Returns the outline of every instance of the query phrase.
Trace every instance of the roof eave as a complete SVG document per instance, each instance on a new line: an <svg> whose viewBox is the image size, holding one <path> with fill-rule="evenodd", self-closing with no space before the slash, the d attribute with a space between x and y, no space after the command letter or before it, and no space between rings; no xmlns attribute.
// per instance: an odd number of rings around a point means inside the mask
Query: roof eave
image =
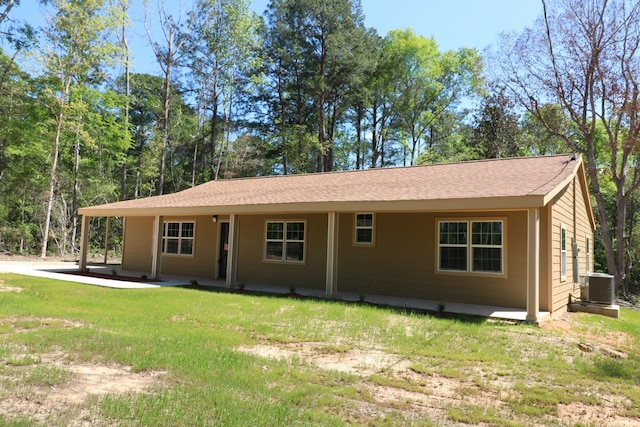
<svg viewBox="0 0 640 427"><path fill-rule="evenodd" d="M162 207L120 208L97 208L88 207L79 209L79 214L98 217L117 216L194 216L203 215L299 213L372 211L377 212L422 212L463 211L492 211L537 208L542 207L546 204L544 195L531 195L515 197L492 197L465 199L411 200L385 201L341 201L311 202L251 205Z"/></svg>

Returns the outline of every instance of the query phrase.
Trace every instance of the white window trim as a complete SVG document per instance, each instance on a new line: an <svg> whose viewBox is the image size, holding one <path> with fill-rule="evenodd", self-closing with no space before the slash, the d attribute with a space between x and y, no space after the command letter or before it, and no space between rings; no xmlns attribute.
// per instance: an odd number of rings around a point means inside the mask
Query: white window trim
<svg viewBox="0 0 640 427"><path fill-rule="evenodd" d="M560 276L561 280L567 280L567 230L565 225L561 223L560 228ZM563 233L564 235L564 243L563 240ZM563 247L563 242L564 244L564 250Z"/></svg>
<svg viewBox="0 0 640 427"><path fill-rule="evenodd" d="M375 245L376 237L375 239L376 217L375 213L371 212L355 212L354 215L354 225L353 244L357 246L365 246L370 247ZM371 229L371 242L360 242L357 240L358 236L358 229ZM358 226L357 220L359 215L372 215L372 221L371 226Z"/></svg>
<svg viewBox="0 0 640 427"><path fill-rule="evenodd" d="M161 235L162 243L162 256L194 257L195 253L196 222L195 220L166 220L163 222L162 237ZM179 224L178 237L170 237L166 236L167 229L169 223L175 223ZM182 227L184 223L193 224L193 237L182 237ZM182 240L192 240L192 249L191 254L181 254ZM175 240L178 239L178 253L170 253L166 252L168 240Z"/></svg>
<svg viewBox="0 0 640 427"><path fill-rule="evenodd" d="M506 218L490 218L478 217L476 218L440 218L436 220L436 233L435 238L437 247L435 264L437 273L445 274L490 276L501 277L506 277L506 258L507 254L506 247ZM500 222L502 225L502 234L501 245L474 245L472 242L472 224L475 222ZM496 248L500 248L501 252L501 272L481 271L473 270L473 248L481 248L479 247ZM440 268L440 252L442 246L451 247L463 247L467 249L467 263L466 270L452 270ZM440 244L440 224L444 222L467 222L467 244Z"/></svg>
<svg viewBox="0 0 640 427"><path fill-rule="evenodd" d="M284 264L304 265L306 263L307 255L307 242L308 229L307 220L283 220L271 219L265 221L264 230L263 260L262 262ZM301 261L293 260L286 260L286 246L288 241L294 243L303 242L303 252ZM287 240L286 235L288 223L304 223L304 240ZM267 249L267 242L283 242L282 253L282 259L269 259L266 257ZM275 239L267 239L267 229L269 223L283 223L283 240Z"/></svg>
<svg viewBox="0 0 640 427"><path fill-rule="evenodd" d="M586 271L587 273L591 272L591 261L592 257L591 250L592 239L591 236L587 235L585 237L585 255Z"/></svg>

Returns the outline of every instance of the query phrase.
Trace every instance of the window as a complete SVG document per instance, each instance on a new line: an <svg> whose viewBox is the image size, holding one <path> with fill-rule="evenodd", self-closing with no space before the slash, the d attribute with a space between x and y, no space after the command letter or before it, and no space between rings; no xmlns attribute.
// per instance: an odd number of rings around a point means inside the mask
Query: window
<svg viewBox="0 0 640 427"><path fill-rule="evenodd" d="M189 255L193 255L195 230L195 222L190 221L188 222L167 222L163 223L162 252L164 254Z"/></svg>
<svg viewBox="0 0 640 427"><path fill-rule="evenodd" d="M442 271L502 274L504 270L503 263L503 221L499 220L492 221L438 221L438 270Z"/></svg>
<svg viewBox="0 0 640 427"><path fill-rule="evenodd" d="M561 226L560 242L561 252L561 260L560 258L561 266L561 279L566 279L567 275L567 261L566 238L566 228L563 226Z"/></svg>
<svg viewBox="0 0 640 427"><path fill-rule="evenodd" d="M303 221L268 221L266 224L265 260L270 261L293 262L304 262L305 228L306 223Z"/></svg>
<svg viewBox="0 0 640 427"><path fill-rule="evenodd" d="M586 236L586 240L585 247L586 245L585 252L586 272L590 272L591 270L591 238L588 236Z"/></svg>
<svg viewBox="0 0 640 427"><path fill-rule="evenodd" d="M439 270L460 271L466 272L468 269L467 255L468 253L467 222L439 222Z"/></svg>
<svg viewBox="0 0 640 427"><path fill-rule="evenodd" d="M374 242L374 213L355 213L355 244L366 245L372 245Z"/></svg>
<svg viewBox="0 0 640 427"><path fill-rule="evenodd" d="M480 221L472 222L472 241L471 245L472 255L472 271L477 272L502 273L502 221Z"/></svg>

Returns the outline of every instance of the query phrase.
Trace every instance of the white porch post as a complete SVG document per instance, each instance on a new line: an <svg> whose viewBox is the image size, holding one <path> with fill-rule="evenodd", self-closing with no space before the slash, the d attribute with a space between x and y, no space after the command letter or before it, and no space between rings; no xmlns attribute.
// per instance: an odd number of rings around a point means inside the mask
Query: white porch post
<svg viewBox="0 0 640 427"><path fill-rule="evenodd" d="M110 223L110 217L106 217L106 227L104 243L104 264L107 265L108 263L108 247L109 243Z"/></svg>
<svg viewBox="0 0 640 427"><path fill-rule="evenodd" d="M336 212L329 212L328 215L327 240L327 250L326 273L326 288L325 292L327 296L336 296L337 292L336 273L336 255L337 251L336 244L337 241L336 236L337 223Z"/></svg>
<svg viewBox="0 0 640 427"><path fill-rule="evenodd" d="M237 264L236 262L237 254L236 256L237 240L237 232L238 228L236 214L230 214L229 221L229 230L227 262L226 284L228 287L232 287L236 280L236 268Z"/></svg>
<svg viewBox="0 0 640 427"><path fill-rule="evenodd" d="M80 246L79 271L86 271L87 261L88 238L90 223L90 217L86 215L82 215Z"/></svg>
<svg viewBox="0 0 640 427"><path fill-rule="evenodd" d="M527 292L527 311L526 320L532 322L539 322L539 290L540 286L539 279L539 274L540 256L539 252L540 246L540 212L538 208L528 210L528 269Z"/></svg>
<svg viewBox="0 0 640 427"><path fill-rule="evenodd" d="M152 264L152 268L151 275L155 280L159 280L161 275L162 253L162 239L164 216L155 216L154 223L153 243Z"/></svg>

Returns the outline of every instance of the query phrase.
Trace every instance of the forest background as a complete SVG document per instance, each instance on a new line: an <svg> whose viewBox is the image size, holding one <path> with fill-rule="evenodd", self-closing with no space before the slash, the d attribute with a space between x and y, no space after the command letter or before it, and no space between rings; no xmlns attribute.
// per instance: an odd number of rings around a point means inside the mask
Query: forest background
<svg viewBox="0 0 640 427"><path fill-rule="evenodd" d="M585 159L598 226L594 269L615 275L621 295L630 299L640 290L639 245L640 129L640 3L632 0L542 0L539 17L523 30L501 34L496 43L481 52L475 48L440 49L436 40L407 29L394 29L383 35L365 26L363 5L357 0L270 0L262 16L251 11L249 0L196 0L180 3L158 0L137 3L131 0L40 0L41 25L19 18L19 0L0 0L0 113L0 251L9 254L75 255L79 247L78 207L174 192L211 180L279 174L312 173L578 151ZM146 11L144 22L156 72L136 72L132 62L131 11L141 7ZM91 246L98 248L103 244L104 219L92 218ZM111 250L119 253L121 221L112 222Z"/></svg>

